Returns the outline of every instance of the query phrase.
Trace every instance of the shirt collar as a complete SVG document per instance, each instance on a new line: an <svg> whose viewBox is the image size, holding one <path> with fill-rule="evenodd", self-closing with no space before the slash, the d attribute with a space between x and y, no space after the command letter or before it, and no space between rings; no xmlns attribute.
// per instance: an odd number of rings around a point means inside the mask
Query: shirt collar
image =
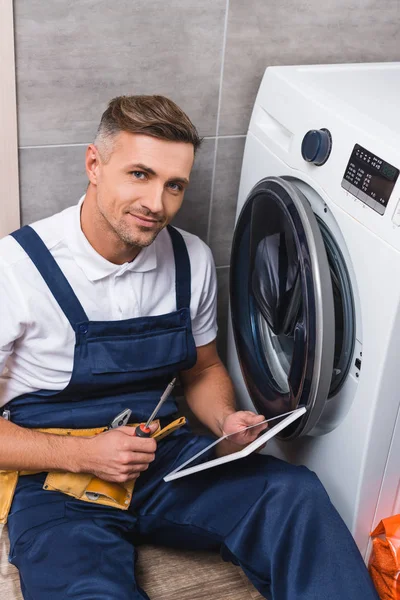
<svg viewBox="0 0 400 600"><path fill-rule="evenodd" d="M155 269L157 265L156 251L154 242L148 246L142 249L134 260L120 265L115 264L109 261L99 254L88 241L81 228L81 208L86 195L83 195L80 199L78 204L71 214L72 220L67 226L66 231L68 231L67 244L76 262L89 280L95 281L111 275L120 276L126 271L143 272Z"/></svg>

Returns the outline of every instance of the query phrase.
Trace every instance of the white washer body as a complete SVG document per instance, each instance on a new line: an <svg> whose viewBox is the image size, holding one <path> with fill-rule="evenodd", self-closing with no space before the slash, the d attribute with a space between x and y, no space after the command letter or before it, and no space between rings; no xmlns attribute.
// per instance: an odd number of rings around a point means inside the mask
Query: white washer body
<svg viewBox="0 0 400 600"><path fill-rule="evenodd" d="M353 288L356 323L356 339L351 367L341 391L326 403L319 430L295 440L271 442L265 452L308 467L316 472L327 490L331 499L351 531L364 557L368 555L369 534L380 519L400 512L400 424L399 420L400 388L400 219L397 213L400 200L400 177L396 182L384 214L378 213L341 186L343 176L356 143L393 165L400 168L400 63L287 67L273 67L266 70L255 104L246 142L238 201L237 218L252 188L265 177L291 177L306 195L314 212L327 223L345 259ZM320 166L304 161L300 147L307 131L328 128L332 137L332 151L326 163ZM240 367L230 319L228 341L228 366L241 407L254 409ZM361 359L361 370L354 367L356 357ZM330 432L323 434L325 422Z"/></svg>

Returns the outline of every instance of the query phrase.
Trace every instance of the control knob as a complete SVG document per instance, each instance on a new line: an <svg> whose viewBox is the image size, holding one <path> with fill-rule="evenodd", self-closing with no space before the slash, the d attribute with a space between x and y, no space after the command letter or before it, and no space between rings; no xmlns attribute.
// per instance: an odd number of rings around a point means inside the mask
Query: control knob
<svg viewBox="0 0 400 600"><path fill-rule="evenodd" d="M306 162L310 162L317 166L321 166L328 160L332 146L332 138L328 129L320 129L318 130L309 130L305 135L302 142L301 150L302 156Z"/></svg>

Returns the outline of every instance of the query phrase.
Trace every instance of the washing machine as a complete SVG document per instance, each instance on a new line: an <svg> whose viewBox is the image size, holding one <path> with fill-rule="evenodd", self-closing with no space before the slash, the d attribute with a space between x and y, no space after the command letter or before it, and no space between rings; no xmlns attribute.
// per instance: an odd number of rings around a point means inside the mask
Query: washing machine
<svg viewBox="0 0 400 600"><path fill-rule="evenodd" d="M366 64L270 67L266 70L255 103L245 145L230 266L230 310L228 338L228 369L235 385L239 406L262 413L268 419L305 405L307 413L268 444L264 451L297 464L303 464L316 472L367 560L370 532L380 519L400 512L400 178L400 63Z"/></svg>

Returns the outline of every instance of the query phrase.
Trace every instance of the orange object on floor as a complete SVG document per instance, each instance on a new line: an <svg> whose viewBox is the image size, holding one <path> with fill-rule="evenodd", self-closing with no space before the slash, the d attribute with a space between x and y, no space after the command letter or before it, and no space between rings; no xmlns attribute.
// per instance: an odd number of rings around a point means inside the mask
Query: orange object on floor
<svg viewBox="0 0 400 600"><path fill-rule="evenodd" d="M373 541L373 548L368 567L368 569L381 600L400 600L400 514L382 520L371 534Z"/></svg>

